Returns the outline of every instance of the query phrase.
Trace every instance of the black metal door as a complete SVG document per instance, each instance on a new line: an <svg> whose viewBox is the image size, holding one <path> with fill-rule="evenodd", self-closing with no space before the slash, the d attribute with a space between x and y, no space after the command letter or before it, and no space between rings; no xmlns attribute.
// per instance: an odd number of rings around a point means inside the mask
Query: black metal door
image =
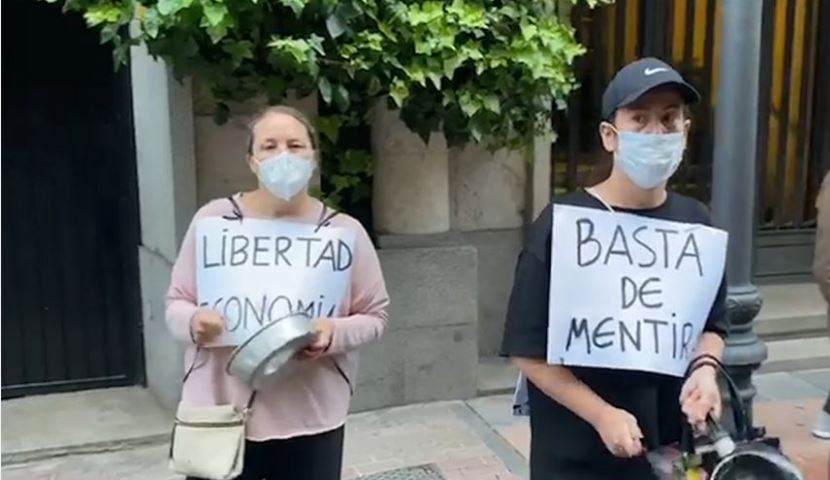
<svg viewBox="0 0 830 480"><path fill-rule="evenodd" d="M115 74L109 48L99 45L97 33L86 28L80 16L62 14L60 6L31 0L3 1L2 32L3 101L2 122L2 397L130 384L143 380L140 322L140 298L137 251L139 234L135 157L132 133L129 70Z"/></svg>

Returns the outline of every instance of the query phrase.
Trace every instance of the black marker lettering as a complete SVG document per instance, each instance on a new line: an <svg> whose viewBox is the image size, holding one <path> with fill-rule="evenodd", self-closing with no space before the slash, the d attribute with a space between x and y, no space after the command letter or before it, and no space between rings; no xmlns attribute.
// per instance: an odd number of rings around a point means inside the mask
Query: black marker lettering
<svg viewBox="0 0 830 480"><path fill-rule="evenodd" d="M630 253L624 231L620 225L617 225L614 232L611 243L606 253L604 264L607 265L611 255L621 255L627 258L629 265L633 265L633 260ZM615 249L615 248L619 239L622 245L622 250Z"/></svg>
<svg viewBox="0 0 830 480"><path fill-rule="evenodd" d="M699 276L703 276L701 260L699 251L694 233L690 233L687 237L686 241L683 247L682 252L676 263L675 269L679 269L682 262L685 257L691 257L695 259L697 265ZM691 249L692 253L687 253L687 249Z"/></svg>
<svg viewBox="0 0 830 480"><path fill-rule="evenodd" d="M322 261L326 260L331 262L332 271L337 271L337 262L336 264L334 245L332 241L328 241L320 255L314 265L314 268L317 268Z"/></svg>
<svg viewBox="0 0 830 480"><path fill-rule="evenodd" d="M600 343L599 339L603 337L614 336L614 331L601 331L602 328L606 323L614 321L612 317L606 317L596 325L593 331L593 343L596 347L601 349L606 348L612 345L613 341L610 340Z"/></svg>
<svg viewBox="0 0 830 480"><path fill-rule="evenodd" d="M234 235L231 240L231 253L230 266L237 266L245 264L248 260L248 254L247 249L249 245L250 241L248 238L242 235Z"/></svg>
<svg viewBox="0 0 830 480"><path fill-rule="evenodd" d="M300 312L304 313L310 317L314 318L315 316L314 308L315 304L314 300L307 305L305 305L303 301L298 299L296 305L296 310L294 313Z"/></svg>
<svg viewBox="0 0 830 480"><path fill-rule="evenodd" d="M214 302L212 309L217 312L221 311L220 307L218 306L222 303L223 299L224 298L220 297Z"/></svg>
<svg viewBox="0 0 830 480"><path fill-rule="evenodd" d="M582 319L577 327L577 318L572 318L570 325L566 346L566 351L570 349L573 338L577 338L581 335L585 335L587 353L591 353L591 345L587 319Z"/></svg>
<svg viewBox="0 0 830 480"><path fill-rule="evenodd" d="M270 265L266 262L258 262L259 253L267 253L267 247L260 245L260 242L265 242L270 238L263 236L255 236L254 239L253 265L258 266L266 266Z"/></svg>
<svg viewBox="0 0 830 480"><path fill-rule="evenodd" d="M589 219L579 219L577 222L577 234L578 238L577 251L578 265L581 267L590 266L598 260L601 254L602 248L601 244L597 239L593 238L594 226L593 222ZM594 257L590 260L583 260L583 245L587 244L592 243L596 249ZM583 226L587 227L587 234L583 237Z"/></svg>
<svg viewBox="0 0 830 480"><path fill-rule="evenodd" d="M636 327L636 336L632 336L630 331L624 322L620 320L619 324L620 330L620 339L621 351L624 352L626 351L626 345L625 338L627 337L637 351L641 351L641 347L642 345L641 341L642 335L641 337L642 330L641 325L643 325L639 321L635 323Z"/></svg>
<svg viewBox="0 0 830 480"><path fill-rule="evenodd" d="M649 263L640 263L637 265L644 268L649 267L656 265L657 260L657 256L655 251L646 243L639 238L638 235L641 231L647 230L647 226L641 226L634 230L632 235L635 241L644 248L650 253L652 258Z"/></svg>
<svg viewBox="0 0 830 480"><path fill-rule="evenodd" d="M622 309L627 309L634 305L638 295L637 289L638 291L637 285L635 281L624 275L621 279L621 289ZM630 291L632 295L626 295Z"/></svg>
<svg viewBox="0 0 830 480"><path fill-rule="evenodd" d="M352 264L352 258L353 260L352 252L348 244L338 239L338 254L337 271L344 271L348 269Z"/></svg>
<svg viewBox="0 0 830 480"><path fill-rule="evenodd" d="M242 305L238 297L230 297L225 304L223 311L223 315L228 326L228 332L234 332L239 326L241 322L242 310ZM236 306L236 314L232 317L229 312L232 302L234 302ZM231 324L235 319L235 323Z"/></svg>
<svg viewBox="0 0 830 480"><path fill-rule="evenodd" d="M673 349L672 350L672 358L675 359L677 358L677 325L674 321L672 324L672 333L673 337L672 342ZM676 316L676 313L672 313L672 316L673 320Z"/></svg>
<svg viewBox="0 0 830 480"><path fill-rule="evenodd" d="M246 297L244 304L244 319L243 324L245 329L249 328L248 320L249 314L257 321L257 326L261 327L263 325L266 301L266 296L263 295L261 305L255 305L250 298Z"/></svg>
<svg viewBox="0 0 830 480"><path fill-rule="evenodd" d="M291 249L292 243L291 238L282 236L275 239L275 265L280 265L280 261L284 262L285 265L290 267L292 265L285 253Z"/></svg>
<svg viewBox="0 0 830 480"><path fill-rule="evenodd" d="M659 232L662 234L663 240L664 268L669 268L669 247L668 234L678 234L679 232L675 230L667 229L655 228L655 232Z"/></svg>
<svg viewBox="0 0 830 480"><path fill-rule="evenodd" d="M314 242L319 242L322 240L319 238L301 237L297 237L297 240L300 241L306 242L306 258L305 267L311 267L311 244Z"/></svg>
<svg viewBox="0 0 830 480"><path fill-rule="evenodd" d="M210 263L208 260L208 244L207 240L208 240L207 236L202 236L203 246L203 266L205 269L215 267L221 266L223 262L219 261L215 263ZM221 257L221 251L220 254Z"/></svg>
<svg viewBox="0 0 830 480"><path fill-rule="evenodd" d="M226 228L221 231L223 232L221 242L221 263L222 265L226 265L226 255L227 247L226 242L227 236L226 234L228 230L227 228Z"/></svg>
<svg viewBox="0 0 830 480"><path fill-rule="evenodd" d="M687 322L683 324L682 329L681 359L689 357L689 352L688 348L692 340L693 327L692 324Z"/></svg>
<svg viewBox="0 0 830 480"><path fill-rule="evenodd" d="M273 300L270 305L268 311L268 319L269 323L274 321L283 316L287 314L293 313L291 301L286 296L280 295ZM283 310L278 310L276 315L274 309L278 301L283 301L287 305L287 309Z"/></svg>
<svg viewBox="0 0 830 480"><path fill-rule="evenodd" d="M664 320L648 319L643 319L643 323L651 324L653 327L654 340L654 344L655 354L660 354L659 330L658 326L662 325L667 326L668 322Z"/></svg>
<svg viewBox="0 0 830 480"><path fill-rule="evenodd" d="M639 289L639 292L638 296L641 304L647 308L656 309L663 307L663 302L653 303L648 303L645 297L652 295L658 295L662 294L662 289L657 288L650 290L646 290L649 284L653 282L660 282L660 279L656 277L651 277L645 281Z"/></svg>

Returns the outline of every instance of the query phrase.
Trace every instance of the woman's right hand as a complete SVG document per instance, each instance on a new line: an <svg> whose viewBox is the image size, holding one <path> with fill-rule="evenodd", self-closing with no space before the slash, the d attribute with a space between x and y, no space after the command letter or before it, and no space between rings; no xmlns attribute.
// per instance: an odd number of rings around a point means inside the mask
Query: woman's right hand
<svg viewBox="0 0 830 480"><path fill-rule="evenodd" d="M220 314L210 309L200 308L192 318L190 327L193 340L198 345L204 345L211 342L221 335L224 329L224 320Z"/></svg>
<svg viewBox="0 0 830 480"><path fill-rule="evenodd" d="M603 409L597 419L594 426L606 447L614 456L624 458L634 457L643 453L642 439L643 435L634 416L622 409L607 405Z"/></svg>

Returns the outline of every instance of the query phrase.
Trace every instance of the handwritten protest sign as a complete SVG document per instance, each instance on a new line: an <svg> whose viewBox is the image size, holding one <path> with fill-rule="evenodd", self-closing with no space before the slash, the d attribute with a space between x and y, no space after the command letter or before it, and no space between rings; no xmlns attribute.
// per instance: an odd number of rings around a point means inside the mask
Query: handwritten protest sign
<svg viewBox="0 0 830 480"><path fill-rule="evenodd" d="M647 218L631 214L555 204L553 211L552 258L549 306L548 363L555 364L649 371L678 376L683 374L707 319L724 273L728 233L708 226Z"/></svg>
<svg viewBox="0 0 830 480"><path fill-rule="evenodd" d="M353 259L354 233L346 229L328 226L315 231L316 225L259 219L230 220L214 217L200 220L196 226L197 295L200 305L213 309L224 317L226 324L225 332L215 345L236 345L243 342L264 325L289 313L304 312L314 318L333 316L342 301L348 286Z"/></svg>

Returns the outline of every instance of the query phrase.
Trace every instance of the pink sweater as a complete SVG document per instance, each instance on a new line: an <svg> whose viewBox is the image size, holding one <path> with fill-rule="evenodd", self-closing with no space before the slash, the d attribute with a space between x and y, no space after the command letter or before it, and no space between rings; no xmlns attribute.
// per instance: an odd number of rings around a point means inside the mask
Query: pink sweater
<svg viewBox="0 0 830 480"><path fill-rule="evenodd" d="M344 425L350 401L349 386L328 357L315 360L304 361L285 378L269 389L258 393L248 425L247 437L253 441L322 433ZM333 322L334 326L333 340L327 355L334 358L352 384L356 385L358 358L357 347L380 337L385 329L388 298L378 258L369 236L358 221L344 214L338 214L330 225L354 230L356 234L350 286ZM233 215L233 206L227 198L209 202L197 212L186 234L178 257L173 267L171 283L167 295L166 319L173 336L189 345L185 355L185 367L189 366L196 349L190 337L190 322L197 309L194 225L200 218ZM225 373L225 365L233 348L204 348L199 354L198 366L183 386L181 404L191 406L199 406L232 403L242 408L251 392L243 382ZM319 208L306 217L284 217L285 220L315 223L319 220ZM252 216L239 201L243 216Z"/></svg>

